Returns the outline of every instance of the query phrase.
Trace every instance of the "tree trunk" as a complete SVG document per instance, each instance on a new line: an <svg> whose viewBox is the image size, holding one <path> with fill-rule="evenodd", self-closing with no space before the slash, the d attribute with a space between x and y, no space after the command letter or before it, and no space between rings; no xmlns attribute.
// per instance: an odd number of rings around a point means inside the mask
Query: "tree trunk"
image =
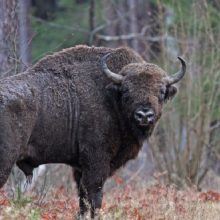
<svg viewBox="0 0 220 220"><path fill-rule="evenodd" d="M18 72L17 46L18 28L18 26L16 9L17 7L17 1L15 0L1 0L0 3L0 77L2 77L14 74Z"/></svg>
<svg viewBox="0 0 220 220"><path fill-rule="evenodd" d="M28 0L19 0L19 8L18 12L19 24L19 50L20 66L20 70L23 71L30 65L31 61L31 46L30 27L29 15L30 1Z"/></svg>
<svg viewBox="0 0 220 220"><path fill-rule="evenodd" d="M138 33L139 29L138 31L138 23L136 13L137 12L136 7L136 1L134 0L128 0L128 3L131 16L130 19L131 20L130 27L130 32L133 33ZM138 40L139 39L135 38L131 40L131 44L132 48L133 48L138 51Z"/></svg>
<svg viewBox="0 0 220 220"><path fill-rule="evenodd" d="M93 31L95 27L95 0L90 0L89 15L89 23L90 31Z"/></svg>

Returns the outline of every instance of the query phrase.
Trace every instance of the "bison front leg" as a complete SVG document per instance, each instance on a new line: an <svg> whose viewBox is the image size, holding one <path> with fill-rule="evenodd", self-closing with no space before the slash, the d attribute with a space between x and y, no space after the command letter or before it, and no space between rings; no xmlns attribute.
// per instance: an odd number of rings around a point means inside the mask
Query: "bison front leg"
<svg viewBox="0 0 220 220"><path fill-rule="evenodd" d="M81 215L84 215L86 211L90 210L91 212L91 217L94 218L94 217L97 212L101 207L102 203L103 192L102 191L104 183L108 176L109 176L110 168L108 160L104 160L104 156L103 158L97 157L93 154L90 156L94 157L88 159L85 166L82 167L82 173L80 181L79 189L80 199L80 211Z"/></svg>
<svg viewBox="0 0 220 220"><path fill-rule="evenodd" d="M103 195L102 190L104 182L103 180L107 178L104 177L99 179L98 178L94 176L94 179L87 178L91 175L84 172L80 185L80 214L83 215L84 215L89 209L91 213L91 217L94 218L95 214L101 207L102 203L102 199ZM94 175L96 175L95 172Z"/></svg>

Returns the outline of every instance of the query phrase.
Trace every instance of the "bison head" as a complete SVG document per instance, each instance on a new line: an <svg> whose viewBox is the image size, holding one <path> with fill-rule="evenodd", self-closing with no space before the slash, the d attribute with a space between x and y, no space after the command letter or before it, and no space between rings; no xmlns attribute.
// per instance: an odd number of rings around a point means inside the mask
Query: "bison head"
<svg viewBox="0 0 220 220"><path fill-rule="evenodd" d="M112 54L106 54L101 60L101 65L103 72L114 82L107 87L111 91L111 95L115 99L118 107L123 114L125 120L128 121L132 128L136 133L144 135L145 137L150 135L158 119L160 118L163 104L168 100L174 97L177 91L176 87L173 85L176 83L184 76L186 68L185 62L182 58L178 57L180 61L182 66L180 70L175 74L171 76L167 75L166 72L156 65L148 63L132 63L124 66L118 74L113 72L107 67L106 60Z"/></svg>

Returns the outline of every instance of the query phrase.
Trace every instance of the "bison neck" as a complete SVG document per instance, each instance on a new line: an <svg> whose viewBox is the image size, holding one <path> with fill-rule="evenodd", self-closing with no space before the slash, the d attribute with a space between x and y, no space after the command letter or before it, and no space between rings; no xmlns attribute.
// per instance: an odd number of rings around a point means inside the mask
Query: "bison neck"
<svg viewBox="0 0 220 220"><path fill-rule="evenodd" d="M123 112L120 109L116 103L113 104L113 109L114 109L117 116L118 125L120 136L120 143L121 143L116 154L113 158L111 162L111 176L118 169L122 166L124 166L129 160L134 159L136 158L143 144L143 142L147 140L151 133L151 129L146 130L137 128L135 125L133 125L131 121L127 120L124 116Z"/></svg>

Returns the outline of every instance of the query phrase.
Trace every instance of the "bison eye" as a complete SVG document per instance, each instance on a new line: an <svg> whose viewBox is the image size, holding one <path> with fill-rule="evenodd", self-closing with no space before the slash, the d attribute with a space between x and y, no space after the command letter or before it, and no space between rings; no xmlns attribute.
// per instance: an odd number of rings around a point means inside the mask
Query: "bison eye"
<svg viewBox="0 0 220 220"><path fill-rule="evenodd" d="M161 89L160 92L159 97L159 101L162 102L165 100L166 91L163 89Z"/></svg>

